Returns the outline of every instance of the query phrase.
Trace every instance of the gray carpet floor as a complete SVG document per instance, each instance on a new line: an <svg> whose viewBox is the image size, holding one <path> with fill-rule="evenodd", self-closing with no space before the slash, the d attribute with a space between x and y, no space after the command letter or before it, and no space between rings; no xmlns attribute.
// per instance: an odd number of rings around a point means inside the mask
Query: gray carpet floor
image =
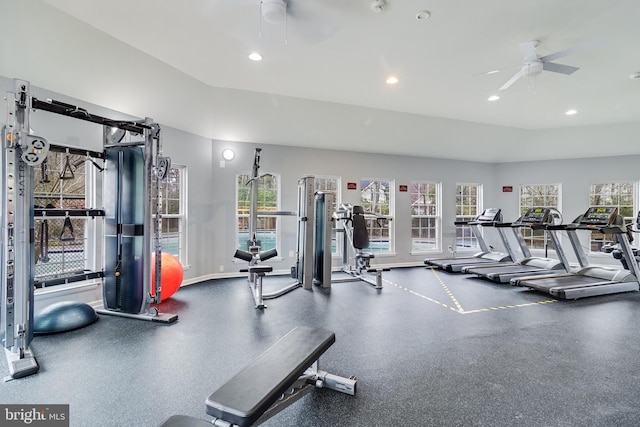
<svg viewBox="0 0 640 427"><path fill-rule="evenodd" d="M378 291L363 282L336 283L329 292L297 290L268 302L268 308L256 311L245 279L223 279L185 287L161 305L161 311L179 314L179 322L169 325L105 316L86 328L62 334L36 337L31 345L42 368L37 375L0 384L0 404L70 404L70 426L157 426L171 414L183 414L207 420L204 402L208 395L297 325L317 326L336 332L336 342L320 359L321 368L337 375L358 377L358 392L355 397L320 388L266 422L264 426L640 426L640 292L629 293L558 302L548 295L470 277L422 268L405 268L384 272L384 288ZM265 277L265 293L292 281L288 277ZM6 361L0 357L0 371L6 374Z"/></svg>

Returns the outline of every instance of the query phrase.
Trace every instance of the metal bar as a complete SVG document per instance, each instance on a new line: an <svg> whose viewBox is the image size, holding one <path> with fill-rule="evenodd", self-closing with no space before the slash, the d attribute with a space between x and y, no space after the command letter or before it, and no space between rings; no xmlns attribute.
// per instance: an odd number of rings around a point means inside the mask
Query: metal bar
<svg viewBox="0 0 640 427"><path fill-rule="evenodd" d="M161 175L158 171L158 165L160 157L162 154L162 144L160 132L160 128L155 125L156 135L155 133L156 149L153 155L151 165L152 169L151 173L155 174L155 211L154 234L155 262L153 268L155 268L154 283L150 284L153 286L156 304L161 302L161 289L162 235L162 179ZM153 192L149 192L151 197ZM154 136L152 133L152 141ZM153 214L151 219L153 220Z"/></svg>
<svg viewBox="0 0 640 427"><path fill-rule="evenodd" d="M101 209L68 209L46 208L34 208L34 216L37 217L88 217L105 216L105 211Z"/></svg>
<svg viewBox="0 0 640 427"><path fill-rule="evenodd" d="M279 297L296 289L302 286L302 283L298 282L295 282L276 291L271 292L262 294L262 299L273 299Z"/></svg>
<svg viewBox="0 0 640 427"><path fill-rule="evenodd" d="M52 286L77 282L79 281L90 280L104 277L104 273L102 271L88 272L71 272L68 276L56 275L58 277L46 279L48 278L36 279L34 281L34 287L39 289L47 287Z"/></svg>
<svg viewBox="0 0 640 427"><path fill-rule="evenodd" d="M142 134L148 127L147 125L131 121L124 121L114 120L91 114L86 109L59 101L49 99L44 102L32 96L31 101L32 108L46 111L74 118L100 124L106 126L120 128L132 132Z"/></svg>
<svg viewBox="0 0 640 427"><path fill-rule="evenodd" d="M144 166L144 193L145 197L143 210L144 214L143 259L143 289L145 294L140 308L139 313L144 313L148 310L151 297L151 252L152 254L151 236L156 234L153 227L152 194L152 179L154 160L154 146L155 138L151 131L152 120L148 117L145 122L147 126L145 133ZM155 294L154 301L160 303L160 295ZM157 256L155 262L156 267L162 262ZM156 275L156 280L161 279ZM160 272L156 270L156 274Z"/></svg>
<svg viewBox="0 0 640 427"><path fill-rule="evenodd" d="M33 309L34 289L33 285L34 267L34 238L35 234L33 212L33 169L23 157L24 147L34 141L29 139L29 116L31 107L29 93L30 85L26 81L14 79L14 93L7 94L7 124L3 130L2 143L3 154L2 171L6 184L2 191L3 228L4 232L2 292L3 301L0 307L1 322L4 328L4 337L3 344L9 370L9 379L19 378L36 373L39 367L35 358L29 347L33 336Z"/></svg>
<svg viewBox="0 0 640 427"><path fill-rule="evenodd" d="M249 238L252 242L253 246L257 240L257 207L258 185L259 172L260 162L261 148L256 148L255 150L253 167L250 182L250 210L249 233Z"/></svg>
<svg viewBox="0 0 640 427"><path fill-rule="evenodd" d="M55 144L50 144L49 149L50 152L66 153L74 155L87 156L95 158L104 159L104 152L99 152L77 148L69 147L61 145Z"/></svg>

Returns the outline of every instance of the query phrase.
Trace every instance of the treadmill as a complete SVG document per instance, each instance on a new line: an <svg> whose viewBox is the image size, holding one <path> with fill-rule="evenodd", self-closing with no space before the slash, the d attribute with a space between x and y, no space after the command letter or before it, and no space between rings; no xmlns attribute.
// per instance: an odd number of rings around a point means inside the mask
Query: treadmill
<svg viewBox="0 0 640 427"><path fill-rule="evenodd" d="M485 241L479 228L481 226L492 226L501 223L501 210L497 208L491 208L484 210L481 214L472 221L456 221L455 226L469 225L482 251L468 257L456 258L447 258L425 259L424 263L429 266L445 270L451 272L461 272L463 267L471 265L476 265L484 263L511 262L515 259L514 255L510 249L509 243L502 228L496 228L509 254L494 251L489 248Z"/></svg>
<svg viewBox="0 0 640 427"><path fill-rule="evenodd" d="M638 276L640 278L640 269L635 261L632 250L623 221L616 207L590 207L576 223L564 225L555 225L547 227L548 232L566 231L573 249L578 259L580 268L572 273L541 276L526 276L513 279L510 283L547 293L562 299L576 299L586 297L639 290ZM578 230L598 231L605 234L615 234L621 252L630 270L596 266L589 264L587 257L582 247L577 234Z"/></svg>
<svg viewBox="0 0 640 427"><path fill-rule="evenodd" d="M522 217L514 223L508 224L513 230L524 258L515 263L510 264L478 265L465 267L461 270L466 273L475 274L480 277L488 279L498 283L510 283L511 279L522 276L558 274L561 269L566 273L570 272L569 262L562 251L557 252L560 260L543 257L533 257L521 233L521 227L527 227L537 230L546 230L547 225L553 225L554 215L550 208L543 207L529 208ZM555 233L549 233L555 249L560 246Z"/></svg>

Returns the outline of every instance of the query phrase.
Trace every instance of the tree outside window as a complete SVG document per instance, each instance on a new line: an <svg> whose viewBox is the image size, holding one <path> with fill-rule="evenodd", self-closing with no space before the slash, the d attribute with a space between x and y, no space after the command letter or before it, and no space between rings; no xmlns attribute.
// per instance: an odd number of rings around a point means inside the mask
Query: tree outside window
<svg viewBox="0 0 640 427"><path fill-rule="evenodd" d="M393 200L393 181L380 179L362 179L360 183L361 193L360 198L360 202L365 212L369 212L385 216L392 216ZM370 244L368 251L378 253L392 253L394 249L391 221L379 221L372 217L367 217L366 221L369 234Z"/></svg>
<svg viewBox="0 0 640 427"><path fill-rule="evenodd" d="M560 211L559 201L560 199L560 184L526 184L520 186L519 199L520 215L523 215L529 208L540 207L552 208ZM524 226L521 230L523 237L528 247L534 249L546 249L550 240L544 230L534 230Z"/></svg>
<svg viewBox="0 0 640 427"><path fill-rule="evenodd" d="M411 218L411 232L412 252L423 252L440 249L440 224L441 220L439 196L440 192L440 184L429 182L412 182L410 194L411 202L410 208Z"/></svg>
<svg viewBox="0 0 640 427"><path fill-rule="evenodd" d="M476 218L481 213L481 204L482 188L480 184L466 183L461 183L456 185L456 222L467 222ZM465 225L456 226L456 235L455 248L477 248L478 244L477 239L469 226Z"/></svg>
<svg viewBox="0 0 640 427"><path fill-rule="evenodd" d="M618 208L618 214L623 217L624 225L630 224L635 220L636 204L635 198L636 190L636 184L633 182L616 182L612 183L598 183L590 185L590 190L589 203L590 207L606 206ZM615 237L609 234L605 234L595 231L591 233L590 248L591 252L599 252L604 245L611 244L615 244Z"/></svg>
<svg viewBox="0 0 640 427"><path fill-rule="evenodd" d="M279 219L277 215L269 215L268 212L275 212L279 210L279 178L275 175L268 174L256 179L257 190L257 211L260 212L257 219L257 224L256 237L260 241L261 251L273 249L277 249L278 245L278 233ZM250 173L242 173L237 175L236 183L237 193L237 248L248 251L247 242L253 237L249 235L250 225L250 213L251 205L249 181L251 176Z"/></svg>

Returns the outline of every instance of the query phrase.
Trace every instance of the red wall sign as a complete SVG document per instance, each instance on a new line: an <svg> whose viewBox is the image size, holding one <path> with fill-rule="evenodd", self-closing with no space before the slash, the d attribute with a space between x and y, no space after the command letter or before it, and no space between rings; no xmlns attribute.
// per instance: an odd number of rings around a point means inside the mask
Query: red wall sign
<svg viewBox="0 0 640 427"><path fill-rule="evenodd" d="M513 192L513 187L511 186L503 186L502 188L502 192Z"/></svg>
<svg viewBox="0 0 640 427"><path fill-rule="evenodd" d="M353 182L348 182L347 185L347 189L350 190L357 190L357 183Z"/></svg>
<svg viewBox="0 0 640 427"><path fill-rule="evenodd" d="M399 185L399 191L402 192L407 192L408 190L408 186L406 185Z"/></svg>

